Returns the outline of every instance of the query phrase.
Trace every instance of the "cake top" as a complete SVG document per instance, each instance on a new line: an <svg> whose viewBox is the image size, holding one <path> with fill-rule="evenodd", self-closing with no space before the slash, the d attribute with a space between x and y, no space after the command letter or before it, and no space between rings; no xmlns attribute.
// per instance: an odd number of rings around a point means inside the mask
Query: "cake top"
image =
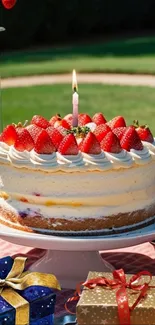
<svg viewBox="0 0 155 325"><path fill-rule="evenodd" d="M77 155L79 151L91 154L100 154L102 150L106 152L116 153L120 153L122 149L129 151L132 149L139 150L143 150L143 141L154 143L154 139L152 133L147 125L140 126L136 120L132 125L127 126L125 119L121 116L117 116L108 122L102 113L96 113L92 118L87 114L81 113L78 117L78 127L72 127L72 114L68 114L63 119L59 114L52 116L49 121L42 116L34 115L29 125L27 120L23 126L20 122L17 125L13 124L6 127L0 135L0 141L9 145L13 145L17 150L21 152L25 150L30 151L33 149L39 154L50 154L57 151L64 155Z"/></svg>
<svg viewBox="0 0 155 325"><path fill-rule="evenodd" d="M132 125L127 125L123 116L117 116L108 122L102 113L97 113L92 117L84 113L78 114L78 127L72 127L73 115L69 114L62 118L59 114L53 116L48 120L42 116L38 115L33 116L29 124L27 120L22 126L22 123L7 125L0 135L0 153L2 163L5 158L17 165L18 161L22 162L28 166L28 162L36 166L41 165L49 165L53 167L58 162L60 165L68 163L67 159L71 157L73 167L83 165L83 159L85 164L98 165L103 165L104 159L104 167L109 168L109 162L117 164L121 161L129 167L133 160L143 163L149 162L155 155L155 142L151 131L147 125L140 126L136 120ZM122 167L121 163L118 167Z"/></svg>

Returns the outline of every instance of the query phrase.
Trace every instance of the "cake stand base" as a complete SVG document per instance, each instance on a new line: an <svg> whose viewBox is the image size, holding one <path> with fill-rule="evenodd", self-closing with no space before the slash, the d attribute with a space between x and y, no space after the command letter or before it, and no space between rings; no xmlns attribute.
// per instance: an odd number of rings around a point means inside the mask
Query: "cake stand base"
<svg viewBox="0 0 155 325"><path fill-rule="evenodd" d="M62 288L75 289L77 284L78 283L86 280L89 271L107 272L111 272L113 269L112 265L103 260L98 252L90 251L86 252L82 251L54 251L48 250L44 257L36 262L31 267L31 271L47 273L51 273L55 275L59 280L60 284Z"/></svg>

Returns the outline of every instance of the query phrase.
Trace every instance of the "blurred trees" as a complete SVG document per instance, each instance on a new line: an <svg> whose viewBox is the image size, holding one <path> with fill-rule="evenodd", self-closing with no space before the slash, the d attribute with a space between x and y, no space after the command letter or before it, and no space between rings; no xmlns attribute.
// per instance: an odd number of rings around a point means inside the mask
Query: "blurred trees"
<svg viewBox="0 0 155 325"><path fill-rule="evenodd" d="M109 33L114 33L126 30L132 30L151 29L155 28L155 0L132 0L128 1L122 0L17 0L16 6L11 10L7 10L1 7L1 24L8 30L4 33L1 33L1 46L9 48L20 48L28 45L41 43L42 44L51 44L56 41L57 42L67 41L73 39L82 38L86 36L97 35L97 36Z"/></svg>

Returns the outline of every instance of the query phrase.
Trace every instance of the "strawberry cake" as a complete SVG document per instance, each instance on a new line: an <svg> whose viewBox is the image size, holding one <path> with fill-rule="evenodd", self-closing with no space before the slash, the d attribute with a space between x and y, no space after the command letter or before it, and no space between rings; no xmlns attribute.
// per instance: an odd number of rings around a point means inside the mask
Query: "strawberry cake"
<svg viewBox="0 0 155 325"><path fill-rule="evenodd" d="M91 117L84 113L78 115L78 127L72 127L72 113L63 118L59 115L53 116L50 120L38 115L34 116L29 124L12 124L5 127L0 136L0 222L11 227L27 231L40 232L63 235L67 233L72 235L77 234L115 233L140 227L154 222L155 218L155 140L148 126L140 126L136 120L132 125L127 125L125 119L121 116L115 117L108 122L102 113L98 113Z"/></svg>

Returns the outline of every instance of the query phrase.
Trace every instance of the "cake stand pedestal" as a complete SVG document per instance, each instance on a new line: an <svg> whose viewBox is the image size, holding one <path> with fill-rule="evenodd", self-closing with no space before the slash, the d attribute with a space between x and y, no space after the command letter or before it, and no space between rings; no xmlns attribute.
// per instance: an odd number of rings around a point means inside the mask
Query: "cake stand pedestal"
<svg viewBox="0 0 155 325"><path fill-rule="evenodd" d="M28 233L4 226L0 224L0 237L5 240L9 241L13 243L30 247L35 247L45 249L47 250L45 256L37 261L31 268L32 271L51 273L55 274L59 280L62 288L71 288L75 289L77 282L85 281L89 271L112 271L113 267L106 262L102 260L99 254L99 251L108 250L132 246L151 241L155 239L155 226L153 225L145 227L139 230L131 231L127 233L123 233L118 235L105 236L73 237L62 237L32 233Z"/></svg>
<svg viewBox="0 0 155 325"><path fill-rule="evenodd" d="M16 244L32 247L42 248L47 250L45 256L32 265L31 270L33 271L37 271L41 272L52 273L56 275L63 289L64 288L76 288L76 284L85 280L89 271L112 271L113 267L103 260L101 258L98 251L115 249L137 245L145 242L149 242L155 239L155 226L153 225L140 229L142 230L133 231L115 236L111 236L75 237L59 237L47 235L27 233L15 230L0 224L0 238ZM76 319L71 314L55 319L55 325L76 325Z"/></svg>
<svg viewBox="0 0 155 325"><path fill-rule="evenodd" d="M54 274L59 280L63 288L76 288L76 284L82 281L85 281L89 271L107 272L111 272L113 269L112 265L103 260L98 252L88 251L89 252L79 251L54 251L48 250L45 256L37 262L31 267L31 271L44 272L48 273L49 272Z"/></svg>

